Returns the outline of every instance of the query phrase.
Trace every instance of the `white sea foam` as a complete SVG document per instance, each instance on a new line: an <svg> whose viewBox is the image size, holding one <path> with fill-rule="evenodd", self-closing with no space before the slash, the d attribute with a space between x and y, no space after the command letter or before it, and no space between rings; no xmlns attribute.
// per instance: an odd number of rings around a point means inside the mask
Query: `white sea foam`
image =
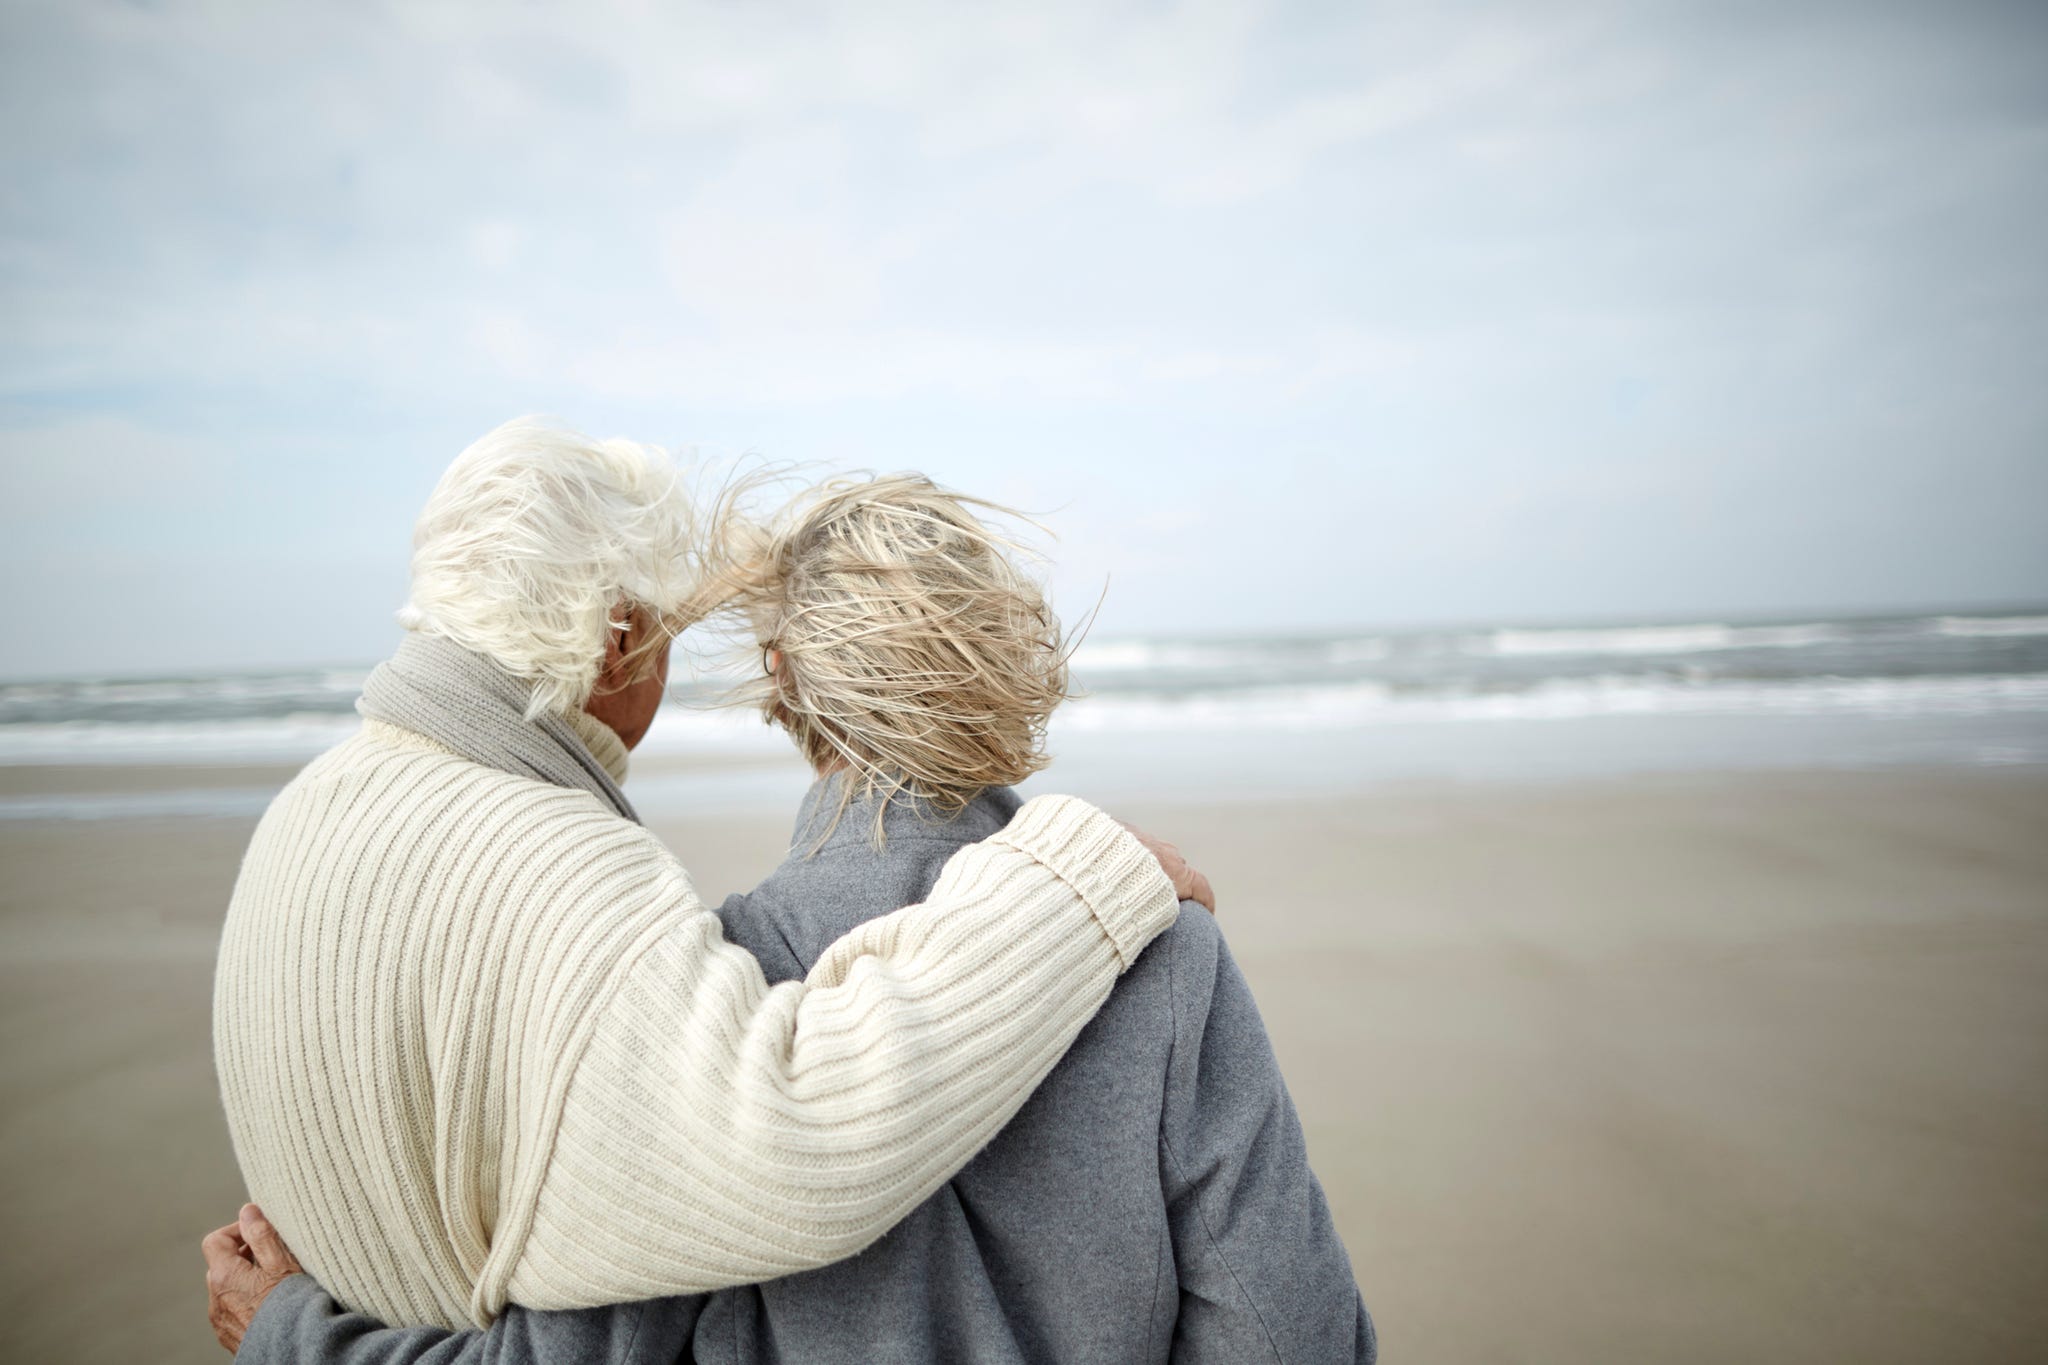
<svg viewBox="0 0 2048 1365"><path fill-rule="evenodd" d="M665 706L635 755L703 754L724 756L777 755L793 752L790 742L783 732L768 725L757 712L730 709L702 710L680 705Z"/></svg>
<svg viewBox="0 0 2048 1365"><path fill-rule="evenodd" d="M1109 683L1130 675L1183 672L1226 671L1242 674L1269 674L1305 664L1343 667L1385 661L1395 652L1391 639L1383 636L1337 638L1326 642L1240 640L1201 643L1117 640L1087 642L1075 651L1069 663L1077 677Z"/></svg>
<svg viewBox="0 0 2048 1365"><path fill-rule="evenodd" d="M1238 665L1266 657L1261 647L1218 643L1192 643L1124 640L1087 641L1074 650L1070 660L1071 668L1078 674L1105 674L1173 670L1195 670Z"/></svg>
<svg viewBox="0 0 2048 1365"><path fill-rule="evenodd" d="M1616 715L2013 716L2023 730L2048 703L2048 615L1962 615L1757 625L1715 622L1454 632L1335 633L1321 637L1088 640L1073 657L1076 680L1093 694L1062 709L1055 725L1071 734L1241 730L1255 734L1465 721L1574 719ZM368 670L330 667L285 673L139 680L97 679L0 684L0 764L302 762L356 729L352 705ZM750 713L696 709L689 702L706 687L682 686L647 739L649 754L780 755L787 741Z"/></svg>
<svg viewBox="0 0 2048 1365"><path fill-rule="evenodd" d="M361 720L352 711L226 721L114 723L104 722L0 725L0 765L53 764L183 764L295 763L307 760L356 732ZM749 713L698 711L671 705L665 708L639 751L648 754L745 754L782 752L789 742Z"/></svg>
<svg viewBox="0 0 2048 1365"><path fill-rule="evenodd" d="M216 722L157 722L135 723L69 722L0 726L0 764L90 764L157 763L230 764L304 761L352 734L360 723L353 714L317 714Z"/></svg>
<svg viewBox="0 0 2048 1365"><path fill-rule="evenodd" d="M1938 634L1959 637L2018 637L2048 635L2048 616L2023 617L1938 617L1934 626Z"/></svg>
<svg viewBox="0 0 2048 1365"><path fill-rule="evenodd" d="M1069 659L1073 669L1100 672L1131 671L1154 667L1156 655L1153 645L1138 641L1089 641L1075 649Z"/></svg>
<svg viewBox="0 0 2048 1365"><path fill-rule="evenodd" d="M1610 716L1807 715L1907 716L1978 715L2048 710L2048 674L1945 677L1693 682L1625 676L1555 680L1524 689L1487 692L1401 692L1376 683L1262 689L1174 697L1146 694L1095 696L1071 704L1055 717L1055 727L1083 732L1249 729L1306 730L1417 723L1565 720Z"/></svg>
<svg viewBox="0 0 2048 1365"><path fill-rule="evenodd" d="M120 793L65 794L0 797L0 822L128 820L211 818L244 819L260 815L277 792L269 788L197 789Z"/></svg>
<svg viewBox="0 0 2048 1365"><path fill-rule="evenodd" d="M1054 717L1056 729L1079 733L1247 730L1288 731L1457 722L1569 720L1608 716L1806 715L1953 716L2048 711L2048 673L1901 678L1756 680L1699 682L1620 675L1553 680L1523 689L1490 691L1402 691L1371 680L1319 686L1265 687L1171 695L1140 692L1100 694L1069 703ZM353 733L359 721L352 715L317 714L244 721L150 724L78 723L0 726L0 764L57 764L302 762ZM646 755L776 755L788 750L787 739L749 713L666 707L639 752Z"/></svg>
<svg viewBox="0 0 2048 1365"><path fill-rule="evenodd" d="M1822 624L1771 626L1733 626L1717 622L1684 625L1575 629L1505 629L1470 638L1473 652L1503 656L1631 655L1649 656L1756 648L1796 648L1837 641L1843 637L1839 629Z"/></svg>

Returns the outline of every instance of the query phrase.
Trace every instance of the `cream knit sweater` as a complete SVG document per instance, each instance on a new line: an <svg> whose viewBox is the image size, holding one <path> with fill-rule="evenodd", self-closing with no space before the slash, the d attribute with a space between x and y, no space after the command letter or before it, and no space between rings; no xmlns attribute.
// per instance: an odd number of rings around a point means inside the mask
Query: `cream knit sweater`
<svg viewBox="0 0 2048 1365"><path fill-rule="evenodd" d="M648 833L590 796L481 766L410 732L367 720L362 732L314 762L278 796L254 834L227 914L215 990L216 1055L228 1122L248 1187L313 1274L343 1303L396 1324L485 1324L511 1300L542 1308L588 1306L765 1279L846 1257L874 1240L965 1163L1021 1104L1105 998L1116 975L1176 916L1176 899L1154 860L1111 819L1072 797L1034 799L1000 835L955 855L927 903L860 926L799 982L768 989L753 957L725 943L679 863ZM580 726L595 754L622 780L626 753L607 729Z"/></svg>

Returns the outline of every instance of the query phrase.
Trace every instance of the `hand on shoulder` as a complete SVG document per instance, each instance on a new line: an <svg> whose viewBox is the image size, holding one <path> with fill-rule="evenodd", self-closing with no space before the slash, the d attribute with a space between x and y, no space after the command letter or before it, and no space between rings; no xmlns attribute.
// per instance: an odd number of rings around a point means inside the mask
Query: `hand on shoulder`
<svg viewBox="0 0 2048 1365"><path fill-rule="evenodd" d="M1180 900L1192 900L1202 905L1213 914L1217 908L1215 894L1207 877L1189 864L1176 845L1153 836L1126 821L1119 821L1156 859L1171 882L1176 895Z"/></svg>

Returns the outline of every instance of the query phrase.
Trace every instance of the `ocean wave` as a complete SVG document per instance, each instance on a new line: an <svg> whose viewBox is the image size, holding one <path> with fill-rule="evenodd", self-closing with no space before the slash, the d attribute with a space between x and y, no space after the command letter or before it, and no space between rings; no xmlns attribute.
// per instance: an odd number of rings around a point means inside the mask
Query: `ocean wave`
<svg viewBox="0 0 2048 1365"><path fill-rule="evenodd" d="M1391 657L1393 650L1391 641L1384 637L1365 637L1356 639L1339 640L1326 647L1325 656L1330 663L1340 665L1383 661Z"/></svg>
<svg viewBox="0 0 2048 1365"><path fill-rule="evenodd" d="M1590 655L1643 656L1697 653L1757 648L1796 648L1838 642L1845 638L1839 628L1820 623L1764 626L1736 626L1719 623L1684 625L1557 629L1501 629L1482 636L1470 637L1472 652L1511 657Z"/></svg>
<svg viewBox="0 0 2048 1365"><path fill-rule="evenodd" d="M0 765L65 764L251 764L304 762L354 734L361 722L353 710L342 714L316 713L225 721L159 722L89 721L0 725ZM671 704L665 707L637 752L644 754L729 754L779 753L790 748L787 740L751 714L729 711L702 711Z"/></svg>
<svg viewBox="0 0 2048 1365"><path fill-rule="evenodd" d="M1062 709L1055 724L1071 731L1281 729L1620 715L1786 714L1925 715L2048 710L2048 613L1923 615L1760 623L1717 622L1373 632L1361 630L1262 637L1090 638L1072 657L1076 682L1088 695ZM358 724L353 707L369 669L331 666L260 674L0 683L0 764L301 762L347 736ZM726 678L678 679L644 750L653 754L769 755L787 752L786 740L750 713L707 709Z"/></svg>
<svg viewBox="0 0 2048 1365"><path fill-rule="evenodd" d="M1573 720L1608 716L1809 715L1922 716L2048 711L2048 674L1932 677L1695 682L1626 676L1552 680L1524 689L1487 692L1402 691L1376 682L1187 695L1129 694L1090 697L1064 708L1054 726L1081 731L1347 728L1387 724L1523 720Z"/></svg>
<svg viewBox="0 0 2048 1365"><path fill-rule="evenodd" d="M2048 614L1952 615L1755 624L1708 621L1647 625L1527 627L1442 631L1356 631L1269 637L1089 638L1070 660L1079 685L1104 692L1199 691L1383 681L1439 689L1524 687L1544 676L1584 680L1607 673L1735 672L1749 675L1882 677L1920 674L2029 673L2048 667ZM313 715L349 716L369 669L329 667L275 672L135 679L97 678L0 683L0 727L77 723L197 725ZM695 684L679 679L671 691L686 703L731 680L717 674Z"/></svg>
<svg viewBox="0 0 2048 1365"><path fill-rule="evenodd" d="M1176 694L1139 691L1093 695L1068 704L1054 717L1054 729L1079 733L1244 730L1301 730L1460 722L1571 720L1610 716L1717 716L1762 715L1952 716L2048 711L2048 673L2039 674L1699 681L1626 675L1548 680L1525 688L1487 691L1399 689L1375 680L1312 686L1270 686ZM225 722L20 724L0 726L0 764L233 763L303 762L356 731L355 715L315 714ZM638 752L642 755L776 755L788 752L788 739L749 712L697 710L673 704L665 708Z"/></svg>
<svg viewBox="0 0 2048 1365"><path fill-rule="evenodd" d="M1225 668L1270 657L1270 646L1118 640L1085 643L1074 650L1068 663L1076 673L1116 673Z"/></svg>
<svg viewBox="0 0 2048 1365"><path fill-rule="evenodd" d="M2048 635L2048 616L1958 617L1946 616L1935 619L1935 633L1952 637L1983 638L2019 637Z"/></svg>
<svg viewBox="0 0 2048 1365"><path fill-rule="evenodd" d="M1077 676L1094 677L1152 673L1241 671L1270 672L1305 666L1337 666L1384 661L1394 653L1392 637L1367 635L1319 639L1295 639L1192 642L1130 640L1090 641L1075 650L1069 662Z"/></svg>
<svg viewBox="0 0 2048 1365"><path fill-rule="evenodd" d="M783 731L771 727L757 712L735 709L699 709L672 703L664 708L634 755L661 755L714 754L720 756L776 755L795 752Z"/></svg>
<svg viewBox="0 0 2048 1365"><path fill-rule="evenodd" d="M218 818L248 819L260 815L277 793L271 787L224 789L187 789L123 793L65 794L0 797L0 822L86 821Z"/></svg>
<svg viewBox="0 0 2048 1365"><path fill-rule="evenodd" d="M140 679L88 679L0 684L0 725L96 720L143 723L154 721L193 723L259 717L274 719L293 714L349 714L367 676L367 670L340 670L269 674L227 674L211 677Z"/></svg>
<svg viewBox="0 0 2048 1365"><path fill-rule="evenodd" d="M212 722L108 722L88 721L0 725L0 765L63 764L180 763L210 764L302 762L354 733L360 722L354 713L301 715Z"/></svg>

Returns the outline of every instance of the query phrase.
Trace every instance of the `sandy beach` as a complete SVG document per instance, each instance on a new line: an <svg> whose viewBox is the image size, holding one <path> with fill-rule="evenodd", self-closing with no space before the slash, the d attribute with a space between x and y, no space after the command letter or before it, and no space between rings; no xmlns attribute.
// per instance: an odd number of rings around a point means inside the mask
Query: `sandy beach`
<svg viewBox="0 0 2048 1365"><path fill-rule="evenodd" d="M2048 896L2048 773L2015 771L1643 778L1558 786L1414 787L1334 800L1230 805L1131 804L1118 811L1179 841L1217 883L1227 934L1258 995L1389 1361L2016 1361L2040 1358L2048 1330ZM231 1215L243 1196L218 1110L208 1043L214 944L248 819L0 822L0 1145L9 1232L0 1260L0 1359L32 1363L223 1360L204 1320L198 1237ZM752 883L781 855L782 819L730 816L654 822L710 897ZM111 790L164 775L13 769L0 794ZM275 769L216 775L227 787L276 782Z"/></svg>

